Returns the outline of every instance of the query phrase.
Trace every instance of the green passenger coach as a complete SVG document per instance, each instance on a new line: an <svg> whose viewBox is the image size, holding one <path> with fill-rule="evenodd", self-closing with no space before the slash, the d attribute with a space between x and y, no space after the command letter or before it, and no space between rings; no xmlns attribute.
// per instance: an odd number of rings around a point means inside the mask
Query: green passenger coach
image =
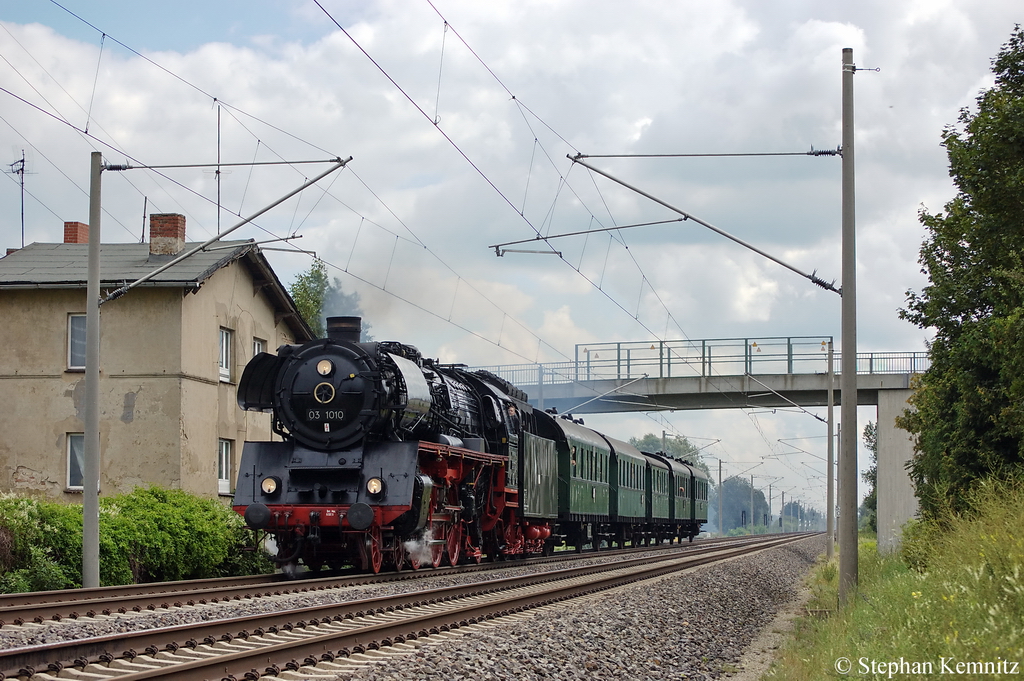
<svg viewBox="0 0 1024 681"><path fill-rule="evenodd" d="M576 549L647 544L680 541L685 537L691 540L699 533L701 524L707 521L708 479L701 470L664 455L644 453L628 443L601 434L585 426L580 419L535 410L536 435L525 436L522 443L522 473L524 484L523 515L531 524L557 518L556 531L546 540L549 549L563 543Z"/></svg>
<svg viewBox="0 0 1024 681"><path fill-rule="evenodd" d="M637 449L627 443L605 436L614 453L613 461L616 474L611 481L616 493L616 501L611 510L612 520L621 524L643 524L647 516L647 497L646 490L647 476L647 458Z"/></svg>

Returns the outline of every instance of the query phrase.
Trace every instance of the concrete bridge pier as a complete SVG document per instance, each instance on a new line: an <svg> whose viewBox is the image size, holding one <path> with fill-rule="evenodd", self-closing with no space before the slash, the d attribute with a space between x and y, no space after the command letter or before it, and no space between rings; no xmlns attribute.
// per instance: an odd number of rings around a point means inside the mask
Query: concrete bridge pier
<svg viewBox="0 0 1024 681"><path fill-rule="evenodd" d="M876 486L877 500L877 532L878 550L886 554L899 548L901 528L906 522L917 515L918 505L906 466L913 455L913 442L909 433L895 427L895 419L909 406L907 400L912 396L913 389L899 390L878 390L877 415L877 445L878 453Z"/></svg>

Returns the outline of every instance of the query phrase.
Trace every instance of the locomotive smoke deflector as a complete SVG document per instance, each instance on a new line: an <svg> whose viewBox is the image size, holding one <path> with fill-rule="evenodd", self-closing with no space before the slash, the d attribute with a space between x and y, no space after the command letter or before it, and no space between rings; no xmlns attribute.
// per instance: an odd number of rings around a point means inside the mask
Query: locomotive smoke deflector
<svg viewBox="0 0 1024 681"><path fill-rule="evenodd" d="M401 374L405 390L405 400L400 427L408 429L412 429L429 413L432 401L430 390L421 370L414 362L393 354L387 353Z"/></svg>
<svg viewBox="0 0 1024 681"><path fill-rule="evenodd" d="M238 405L242 410L269 412L273 411L273 397L276 378L280 364L279 357L268 353L258 353L246 366L239 381L236 396Z"/></svg>

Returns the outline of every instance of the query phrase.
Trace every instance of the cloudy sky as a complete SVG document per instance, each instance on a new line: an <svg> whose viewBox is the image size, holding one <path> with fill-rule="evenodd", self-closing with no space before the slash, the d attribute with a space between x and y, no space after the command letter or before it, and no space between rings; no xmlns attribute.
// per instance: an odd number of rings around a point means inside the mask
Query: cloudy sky
<svg viewBox="0 0 1024 681"><path fill-rule="evenodd" d="M566 155L767 153L836 148L841 142L841 51L854 49L856 106L859 351L923 351L929 334L897 318L907 289L920 289L918 210L938 211L953 194L939 133L991 83L990 61L1022 16L1016 0L629 2L594 1L320 0L142 3L123 0L25 0L0 7L0 167L27 157L23 196L16 173L0 183L0 247L22 245L21 201L24 195L24 243L61 241L63 220L88 221L89 152L100 149L108 163L174 165L321 160L353 156L351 164L231 236L264 240L300 234L291 247L317 253L346 292L357 292L375 337L415 344L428 356L475 365L565 361L586 344L619 341L840 335L840 297L692 222L673 222L511 247L549 253L495 255L491 244L678 218L667 209L570 161ZM599 158L587 162L802 269L840 285L840 158L800 155L716 158ZM140 241L144 212L183 212L190 240L205 240L327 169L321 164L232 166L217 176L210 167L104 173L103 241ZM823 456L825 427L807 414L722 411L588 418L588 423L622 439L649 432L687 435L731 475L762 462L753 472L820 509L825 505L822 463L781 441ZM285 283L311 264L307 254L272 252L268 255ZM862 425L875 411L861 408Z"/></svg>

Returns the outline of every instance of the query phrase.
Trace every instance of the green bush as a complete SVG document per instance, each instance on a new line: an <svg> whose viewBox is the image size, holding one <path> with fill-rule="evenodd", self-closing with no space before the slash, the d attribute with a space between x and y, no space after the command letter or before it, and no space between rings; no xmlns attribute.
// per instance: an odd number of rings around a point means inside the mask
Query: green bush
<svg viewBox="0 0 1024 681"><path fill-rule="evenodd" d="M8 593L29 591L61 589L80 585L81 543L81 508L7 495L0 495L0 592Z"/></svg>
<svg viewBox="0 0 1024 681"><path fill-rule="evenodd" d="M100 498L100 582L105 585L177 580L271 572L273 567L263 552L240 550L250 539L241 517L215 500L198 497L182 491L152 487L137 489L129 494ZM6 593L76 587L81 585L82 540L82 507L4 495L0 499L0 592Z"/></svg>

